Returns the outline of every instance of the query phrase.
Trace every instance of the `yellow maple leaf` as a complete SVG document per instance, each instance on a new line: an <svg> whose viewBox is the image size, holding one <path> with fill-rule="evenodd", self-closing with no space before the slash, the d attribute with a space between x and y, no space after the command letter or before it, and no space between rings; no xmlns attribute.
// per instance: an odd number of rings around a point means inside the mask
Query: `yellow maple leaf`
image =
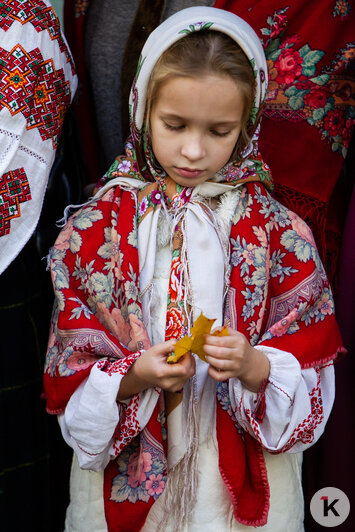
<svg viewBox="0 0 355 532"><path fill-rule="evenodd" d="M212 334L210 333L213 323L217 320L213 319L209 319L201 313L190 330L192 336L184 336L175 344L174 351L167 359L167 362L175 363L186 353L190 351L198 355L201 360L206 361L205 356L206 354L203 349L206 334ZM228 336L228 329L226 325L220 330L212 333L213 336Z"/></svg>
<svg viewBox="0 0 355 532"><path fill-rule="evenodd" d="M188 336L184 336L176 343L174 349L174 353L170 354L168 358L167 357L167 362L171 363L175 363L187 352L191 350L192 342L193 342L193 338Z"/></svg>
<svg viewBox="0 0 355 532"><path fill-rule="evenodd" d="M228 336L228 328L225 324L221 330L218 330L212 333L212 336L222 337L224 336Z"/></svg>

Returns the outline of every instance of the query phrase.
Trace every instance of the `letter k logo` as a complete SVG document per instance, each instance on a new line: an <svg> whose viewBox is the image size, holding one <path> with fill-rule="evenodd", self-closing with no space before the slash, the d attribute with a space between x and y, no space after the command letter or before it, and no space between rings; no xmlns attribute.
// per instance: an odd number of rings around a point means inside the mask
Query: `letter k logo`
<svg viewBox="0 0 355 532"><path fill-rule="evenodd" d="M331 511L332 511L335 516L339 517L339 513L337 511L334 506L339 500L340 499L335 499L330 503L328 503L328 496L324 496L320 498L323 500L323 514L326 518L328 515L330 510Z"/></svg>
<svg viewBox="0 0 355 532"><path fill-rule="evenodd" d="M310 503L310 509L312 517L316 522L325 527L335 527L344 522L350 514L350 502L346 494L338 488L332 487L326 487L317 491L313 496Z"/></svg>

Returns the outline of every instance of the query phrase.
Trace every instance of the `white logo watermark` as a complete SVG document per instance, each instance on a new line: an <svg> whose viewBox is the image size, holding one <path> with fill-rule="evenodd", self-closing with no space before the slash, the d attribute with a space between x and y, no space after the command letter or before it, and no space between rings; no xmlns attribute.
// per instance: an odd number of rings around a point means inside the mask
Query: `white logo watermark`
<svg viewBox="0 0 355 532"><path fill-rule="evenodd" d="M335 527L343 523L347 518L350 512L350 502L346 494L340 489L332 487L328 487L318 490L312 497L310 504L311 515L316 522L325 527Z"/></svg>

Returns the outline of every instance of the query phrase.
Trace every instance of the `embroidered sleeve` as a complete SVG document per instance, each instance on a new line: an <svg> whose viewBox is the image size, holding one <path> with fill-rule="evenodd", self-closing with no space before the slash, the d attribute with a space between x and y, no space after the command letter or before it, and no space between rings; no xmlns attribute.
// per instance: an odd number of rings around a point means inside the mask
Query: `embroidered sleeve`
<svg viewBox="0 0 355 532"><path fill-rule="evenodd" d="M238 379L231 379L229 384L232 409L239 424L259 441L261 445L269 451L274 453L285 452L298 452L303 451L317 441L323 432L334 400L334 373L333 364L329 363L318 367L301 370L300 364L293 355L271 347L259 346L270 360L270 372L269 379L257 393L250 391L242 385Z"/></svg>
<svg viewBox="0 0 355 532"><path fill-rule="evenodd" d="M111 459L117 456L131 439L133 435L143 429L151 416L160 394L154 389L150 389L135 395L125 401L117 403L116 399L121 380L141 352L137 352L122 360L111 362L103 358L94 365L88 377L71 396L64 413L58 416L63 436L68 445L72 447L76 454L81 468L97 471L103 470Z"/></svg>

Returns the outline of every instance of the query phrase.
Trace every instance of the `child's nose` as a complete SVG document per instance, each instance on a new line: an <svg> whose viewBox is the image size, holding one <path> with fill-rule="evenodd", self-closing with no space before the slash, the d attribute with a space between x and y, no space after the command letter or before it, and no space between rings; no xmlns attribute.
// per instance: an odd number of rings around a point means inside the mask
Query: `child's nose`
<svg viewBox="0 0 355 532"><path fill-rule="evenodd" d="M181 154L188 159L192 161L196 161L202 159L205 155L205 150L202 137L198 134L192 134L186 136L183 141L181 148Z"/></svg>

